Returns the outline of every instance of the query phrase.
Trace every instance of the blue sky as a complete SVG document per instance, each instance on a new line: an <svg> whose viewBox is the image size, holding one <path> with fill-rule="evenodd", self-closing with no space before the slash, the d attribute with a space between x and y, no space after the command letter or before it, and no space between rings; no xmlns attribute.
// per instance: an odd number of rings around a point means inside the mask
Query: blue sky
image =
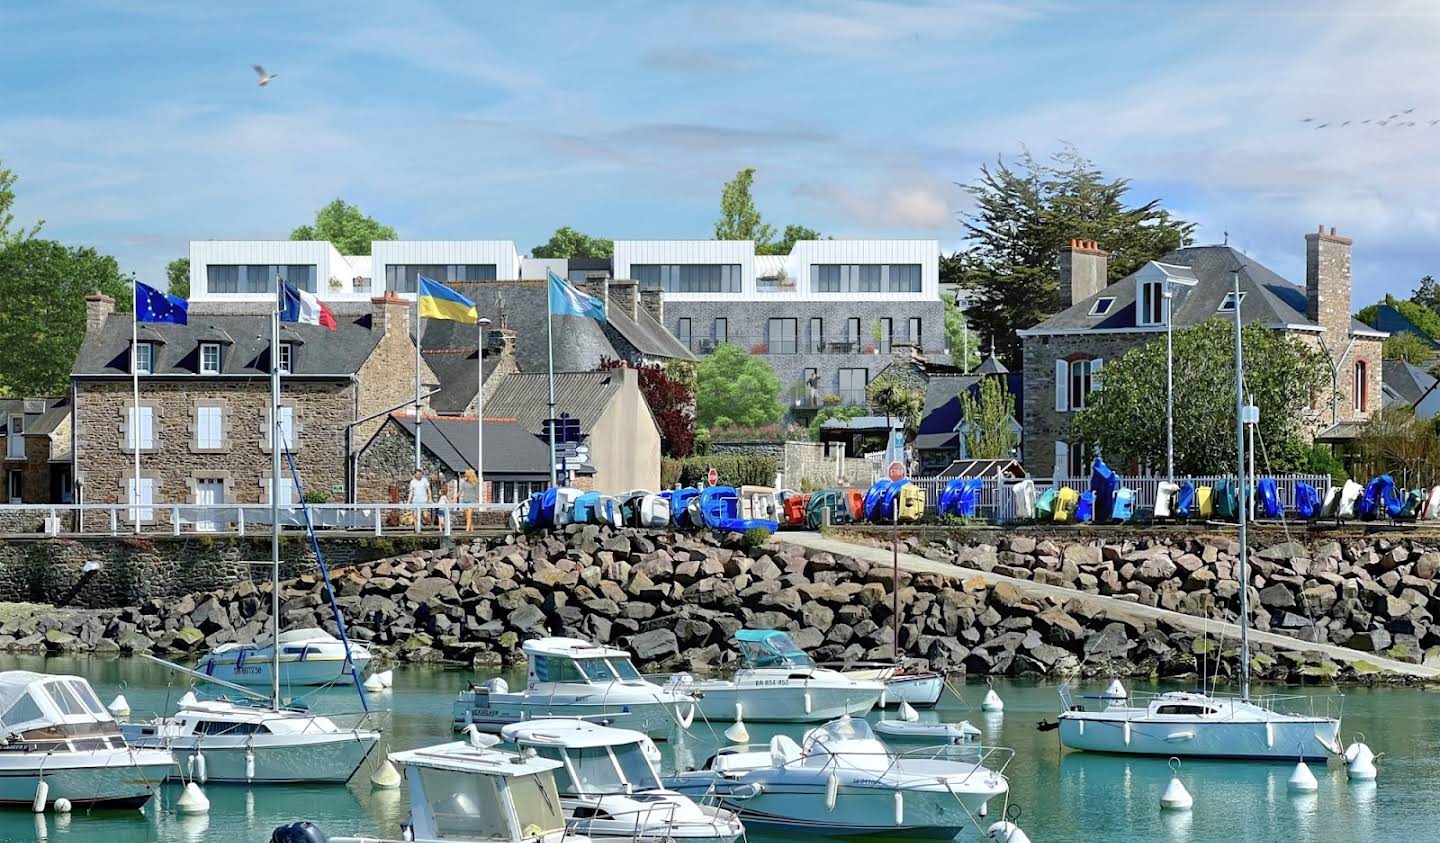
<svg viewBox="0 0 1440 843"><path fill-rule="evenodd" d="M1110 174L1131 177L1136 201L1154 198L1200 226L1199 242L1231 241L1292 280L1303 281L1303 234L1323 223L1355 238L1356 305L1410 288L1421 274L1440 272L1434 249L1440 227L1440 123L1435 43L1440 42L1440 6L1427 2L1078 2L1015 0L668 3L219 3L61 0L0 5L0 161L20 174L15 212L21 223L43 217L48 236L107 250L143 279L157 279L191 239L282 238L336 195L358 204L411 239L513 239L526 250L562 224L614 238L710 237L721 183L741 167L757 167L756 201L772 223L802 222L833 236L935 237L948 249L961 245L967 196L955 183L972 181L982 163L1026 147L1043 156L1071 142ZM1409 108L1416 127L1361 124ZM267 89L254 85L253 62L279 75Z"/></svg>

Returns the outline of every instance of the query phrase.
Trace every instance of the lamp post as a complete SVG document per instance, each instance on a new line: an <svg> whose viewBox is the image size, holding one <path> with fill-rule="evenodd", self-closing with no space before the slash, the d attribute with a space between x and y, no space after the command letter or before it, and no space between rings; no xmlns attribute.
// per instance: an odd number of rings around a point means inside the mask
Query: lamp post
<svg viewBox="0 0 1440 843"><path fill-rule="evenodd" d="M1173 293L1167 276L1163 293L1166 323L1166 376L1167 380L1166 451L1166 460L1167 480L1173 483L1174 479L1173 400L1173 348L1172 313Z"/></svg>
<svg viewBox="0 0 1440 843"><path fill-rule="evenodd" d="M476 504L485 504L483 488L483 397L484 375L483 369L486 332L492 321L484 317L477 319L477 390L476 403L477 437L476 468Z"/></svg>

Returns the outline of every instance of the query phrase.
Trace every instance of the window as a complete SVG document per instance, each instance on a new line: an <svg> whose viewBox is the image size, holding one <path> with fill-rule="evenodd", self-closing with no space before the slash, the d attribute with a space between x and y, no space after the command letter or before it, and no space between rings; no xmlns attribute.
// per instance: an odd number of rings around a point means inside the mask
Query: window
<svg viewBox="0 0 1440 843"><path fill-rule="evenodd" d="M316 265L211 265L206 267L206 288L210 294L273 294L275 290L275 279L278 275L281 280L296 288L312 293L316 292Z"/></svg>
<svg viewBox="0 0 1440 843"><path fill-rule="evenodd" d="M843 404L854 406L866 404L866 388L868 384L868 370L864 368L840 368L839 373L839 393Z"/></svg>
<svg viewBox="0 0 1440 843"><path fill-rule="evenodd" d="M25 443L24 436L24 415L17 414L9 416L6 457L14 459L23 459L25 455L24 447Z"/></svg>
<svg viewBox="0 0 1440 843"><path fill-rule="evenodd" d="M811 268L812 287L815 292L847 293L862 292L919 292L921 288L921 266L917 264L813 264Z"/></svg>
<svg viewBox="0 0 1440 843"><path fill-rule="evenodd" d="M285 474L281 479L276 499L278 505L283 507L292 505L294 499L293 494L294 490L294 486L292 478ZM265 480L267 496L265 503L269 502L268 494L271 490L269 487L273 485L268 477Z"/></svg>
<svg viewBox="0 0 1440 843"><path fill-rule="evenodd" d="M922 322L920 318L912 317L907 320L907 336L911 343L918 349L923 348L922 335Z"/></svg>
<svg viewBox="0 0 1440 843"><path fill-rule="evenodd" d="M193 733L197 735L219 735L242 736L258 734L270 734L271 730L263 724L201 720L197 720L194 726Z"/></svg>
<svg viewBox="0 0 1440 843"><path fill-rule="evenodd" d="M441 283L497 280L496 264L412 265L392 264L385 266L386 291L413 293L418 289L418 277L423 275L429 279Z"/></svg>
<svg viewBox="0 0 1440 843"><path fill-rule="evenodd" d="M536 680L540 682L566 682L583 683L587 681L573 660L567 657L551 656L535 656L534 661L534 671Z"/></svg>
<svg viewBox="0 0 1440 843"><path fill-rule="evenodd" d="M1165 314L1164 299L1162 291L1163 285L1159 282L1149 282L1141 284L1138 317L1139 325L1160 325L1165 323Z"/></svg>
<svg viewBox="0 0 1440 843"><path fill-rule="evenodd" d="M1368 390L1367 363L1363 360L1358 360L1354 363L1353 372L1354 381L1353 385L1354 409L1356 413L1366 413L1368 408Z"/></svg>
<svg viewBox="0 0 1440 843"><path fill-rule="evenodd" d="M504 481L491 483L491 502L517 504L527 500L532 493L543 492L549 484L542 481Z"/></svg>
<svg viewBox="0 0 1440 843"><path fill-rule="evenodd" d="M154 506L156 480L149 478L141 478L138 499L136 492L135 478L131 476L126 479L127 497L127 502L132 508L127 510L126 520L133 522L137 517L135 506L141 507L137 518L147 521L154 519L154 511L150 507Z"/></svg>
<svg viewBox="0 0 1440 843"><path fill-rule="evenodd" d="M770 318L767 323L767 332L768 352L774 354L793 354L798 352L797 334L798 328L798 321L793 318Z"/></svg>
<svg viewBox="0 0 1440 843"><path fill-rule="evenodd" d="M221 407L215 406L199 406L196 411L196 445L197 449L216 450L223 448L223 412Z"/></svg>
<svg viewBox="0 0 1440 843"><path fill-rule="evenodd" d="M221 346L217 343L203 343L200 347L200 374L219 374L221 370Z"/></svg>
<svg viewBox="0 0 1440 843"><path fill-rule="evenodd" d="M719 344L728 342L728 319L724 318L715 318L713 325L714 342Z"/></svg>
<svg viewBox="0 0 1440 843"><path fill-rule="evenodd" d="M294 343L282 342L279 347L279 351L278 368L281 373L290 374L293 370Z"/></svg>
<svg viewBox="0 0 1440 843"><path fill-rule="evenodd" d="M154 417L154 408L149 406L139 406L139 424L136 423L136 407L130 405L127 409L127 419L126 448L132 452L136 447L136 433L138 429L140 440L140 449L145 450L155 449Z"/></svg>
<svg viewBox="0 0 1440 843"><path fill-rule="evenodd" d="M294 423L294 406L280 406L279 411L279 425L281 432L281 442L286 449L293 451L296 447Z"/></svg>
<svg viewBox="0 0 1440 843"><path fill-rule="evenodd" d="M1086 398L1091 390L1092 382L1091 360L1077 360L1070 363L1070 403L1071 409L1083 409L1086 405Z"/></svg>
<svg viewBox="0 0 1440 843"><path fill-rule="evenodd" d="M695 292L700 293L739 293L741 289L741 267L737 264L658 264L650 265L636 264L631 266L631 274L641 287L681 293Z"/></svg>
<svg viewBox="0 0 1440 843"><path fill-rule="evenodd" d="M152 374L154 370L154 344L146 342L136 343L134 350L135 354L134 367L134 372L138 374Z"/></svg>
<svg viewBox="0 0 1440 843"><path fill-rule="evenodd" d="M1217 710L1199 705L1173 704L1157 706L1156 713L1160 715L1171 715L1204 716L1215 714Z"/></svg>
<svg viewBox="0 0 1440 843"><path fill-rule="evenodd" d="M882 353L890 353L893 340L893 319L886 317L878 320L880 327L879 350Z"/></svg>
<svg viewBox="0 0 1440 843"><path fill-rule="evenodd" d="M691 347L692 333L692 320L689 318L680 318L678 322L676 336L679 342L687 348Z"/></svg>
<svg viewBox="0 0 1440 843"><path fill-rule="evenodd" d="M859 353L861 349L861 320L855 317L847 318L846 329L846 342L849 346L847 350L852 353Z"/></svg>
<svg viewBox="0 0 1440 843"><path fill-rule="evenodd" d="M1085 409L1088 394L1100 388L1099 373L1104 361L1098 357L1093 359L1055 360L1055 408L1057 412Z"/></svg>
<svg viewBox="0 0 1440 843"><path fill-rule="evenodd" d="M1088 315L1093 316L1102 316L1109 312L1115 300L1113 297L1103 297L1096 300L1093 304Z"/></svg>
<svg viewBox="0 0 1440 843"><path fill-rule="evenodd" d="M21 470L15 469L11 469L6 472L7 501L11 504L19 504L23 502L23 474Z"/></svg>
<svg viewBox="0 0 1440 843"><path fill-rule="evenodd" d="M888 292L921 292L921 266L917 264L908 264L906 265L893 265L889 266Z"/></svg>
<svg viewBox="0 0 1440 843"><path fill-rule="evenodd" d="M823 319L818 317L812 317L809 321L809 325L808 350L812 353L819 353L823 351L824 337L824 326Z"/></svg>
<svg viewBox="0 0 1440 843"><path fill-rule="evenodd" d="M1218 313L1233 313L1235 310L1235 295L1233 291L1225 295L1217 309ZM1240 294L1240 302L1243 306L1243 300L1246 294L1243 290Z"/></svg>

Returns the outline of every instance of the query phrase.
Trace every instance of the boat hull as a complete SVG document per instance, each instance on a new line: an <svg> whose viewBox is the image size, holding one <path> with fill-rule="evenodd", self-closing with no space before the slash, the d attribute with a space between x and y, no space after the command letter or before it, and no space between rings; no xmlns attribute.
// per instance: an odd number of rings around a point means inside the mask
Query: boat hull
<svg viewBox="0 0 1440 843"><path fill-rule="evenodd" d="M60 798L68 799L75 808L132 808L141 806L150 800L155 790L177 767L170 753L152 750L114 749L80 753L54 753L44 757L29 753L0 753L0 808L32 807L43 763L43 778L48 786L47 807Z"/></svg>
<svg viewBox="0 0 1440 843"><path fill-rule="evenodd" d="M237 666L236 660L228 654L222 657L208 656L196 666L199 672L227 682L249 686L269 686L273 684L273 665L267 653L251 653ZM313 657L302 660L281 660L280 679L282 686L318 686L350 683L354 679L343 658ZM370 662L370 656L357 654L352 662L362 677Z"/></svg>
<svg viewBox="0 0 1440 843"><path fill-rule="evenodd" d="M567 818L567 827L577 833L596 840L622 839L636 843L668 843L673 840L688 843L733 843L743 836L745 830L736 823L730 823L718 818L708 822L692 821L664 823L664 808L657 809L655 819L647 818L640 822L618 818L593 818L579 819Z"/></svg>
<svg viewBox="0 0 1440 843"><path fill-rule="evenodd" d="M1339 722L1323 718L1278 717L1268 721L1221 721L1205 723L1139 718L1076 717L1066 713L1058 719L1061 746L1078 750L1121 754L1285 761L1326 761L1338 742Z"/></svg>
<svg viewBox="0 0 1440 843"><path fill-rule="evenodd" d="M285 783L344 783L350 780L379 742L379 734L370 732L262 736L233 736L215 735L160 738L136 738L134 744L169 748L176 758L175 775L198 776L196 754L205 756L206 783L278 784Z"/></svg>
<svg viewBox="0 0 1440 843"><path fill-rule="evenodd" d="M654 740L667 740L678 723L677 707L691 707L691 702L673 703L656 701L623 703L568 702L558 697L552 697L542 700L498 699L481 691L462 693L452 706L452 726L457 732L473 724L480 732L499 734L504 726L529 720L547 718L577 718L604 725L641 732Z"/></svg>
<svg viewBox="0 0 1440 843"><path fill-rule="evenodd" d="M744 685L695 683L694 690L703 695L698 704L700 713L711 722L729 722L735 719L737 702L741 705L743 720L753 722L825 722L844 716L863 716L875 706L881 694L881 687L865 688L817 685Z"/></svg>

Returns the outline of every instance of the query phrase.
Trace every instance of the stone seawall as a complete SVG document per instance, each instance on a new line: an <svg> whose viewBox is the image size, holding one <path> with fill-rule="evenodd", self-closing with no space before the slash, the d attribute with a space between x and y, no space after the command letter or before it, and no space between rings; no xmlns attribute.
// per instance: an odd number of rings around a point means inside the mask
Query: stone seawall
<svg viewBox="0 0 1440 843"><path fill-rule="evenodd" d="M546 634L575 636L629 648L643 668L709 670L733 663L730 637L738 627L786 629L820 661L889 659L893 642L891 567L777 541L751 548L703 535L573 526L551 533L500 536L444 549L426 549L334 570L335 588L352 635L398 660L486 665L517 662L521 640ZM1234 644L1081 601L1030 596L1012 584L901 572L901 650L939 669L991 674L1183 676L1203 665L1226 675L1236 668ZM1253 583L1257 624L1276 625L1385 652L1417 661L1434 636L1429 622L1437 549L1384 539L1358 539L1350 543L1260 549ZM990 544L983 534L957 533L945 540L906 539L915 552L1006 573L1221 617L1233 614L1232 539L1204 536L1097 540L1010 535ZM246 580L175 599L150 599L125 608L77 612L18 605L0 617L0 648L158 652L188 661L215 645L262 636L268 624L269 583ZM1314 653L1277 652L1260 646L1251 663L1260 677L1291 681L1372 680L1377 671L1363 662L1339 666ZM286 627L334 627L319 577L306 573L283 584L281 619Z"/></svg>

